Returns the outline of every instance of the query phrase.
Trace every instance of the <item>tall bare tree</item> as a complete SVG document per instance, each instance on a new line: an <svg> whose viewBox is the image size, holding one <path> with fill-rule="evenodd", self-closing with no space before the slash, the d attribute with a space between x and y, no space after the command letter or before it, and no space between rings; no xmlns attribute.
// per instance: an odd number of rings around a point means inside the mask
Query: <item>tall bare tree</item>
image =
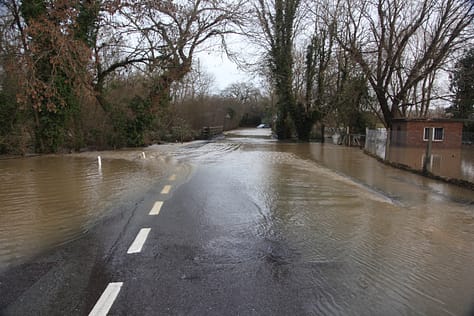
<svg viewBox="0 0 474 316"><path fill-rule="evenodd" d="M197 51L207 49L214 45L220 44L224 40L224 36L235 31L235 26L240 23L240 8L243 0L234 1L200 0L166 1L150 1L131 1L121 8L121 13L131 30L135 35L138 46L144 51L144 57L149 61L144 70L153 77L153 84L151 96L155 105L163 105L169 102L169 96L171 85L175 82L181 80L191 69L193 58Z"/></svg>
<svg viewBox="0 0 474 316"><path fill-rule="evenodd" d="M222 43L226 34L233 32L236 24L240 23L239 1L192 0L174 1L137 1L90 0L96 3L98 16L92 36L96 97L106 112L116 111L110 105L111 98L105 98L108 82L114 82L117 77L143 78L148 90L147 95L138 95L149 110L151 118L146 129L154 129L169 128L173 123L172 115L167 106L173 96L171 94L172 87L179 86L192 69L194 56L197 52ZM198 90L195 86L193 92ZM144 128L143 133L147 132Z"/></svg>
<svg viewBox="0 0 474 316"><path fill-rule="evenodd" d="M184 76L181 80L174 82L171 89L171 94L172 100L175 105L182 103L187 100L203 99L205 97L209 96L211 88L215 81L215 77L211 73L207 72L202 66L199 60L194 61L190 72Z"/></svg>
<svg viewBox="0 0 474 316"><path fill-rule="evenodd" d="M464 45L472 36L472 27L474 8L474 3L470 0L336 0L331 11L332 16L338 20L336 37L338 42L360 66L376 96L381 112L379 116L389 129L393 119L402 116L409 104L408 98L412 90L441 67L451 53Z"/></svg>

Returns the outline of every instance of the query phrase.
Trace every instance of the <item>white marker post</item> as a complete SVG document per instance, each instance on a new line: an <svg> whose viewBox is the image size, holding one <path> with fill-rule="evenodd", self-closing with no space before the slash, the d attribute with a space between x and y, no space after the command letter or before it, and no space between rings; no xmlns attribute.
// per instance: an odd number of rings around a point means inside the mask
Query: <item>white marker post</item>
<svg viewBox="0 0 474 316"><path fill-rule="evenodd" d="M102 165L101 159L101 156L99 156L97 157L98 161L98 166L100 170Z"/></svg>

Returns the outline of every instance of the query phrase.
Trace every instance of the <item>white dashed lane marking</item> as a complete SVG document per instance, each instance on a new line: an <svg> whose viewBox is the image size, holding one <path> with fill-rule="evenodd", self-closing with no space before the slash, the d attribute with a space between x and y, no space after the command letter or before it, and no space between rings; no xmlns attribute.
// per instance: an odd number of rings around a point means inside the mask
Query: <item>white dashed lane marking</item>
<svg viewBox="0 0 474 316"><path fill-rule="evenodd" d="M116 282L114 283L109 283L107 287L100 297L90 313L89 312L89 316L104 316L108 313L120 291L123 284L123 282Z"/></svg>
<svg viewBox="0 0 474 316"><path fill-rule="evenodd" d="M163 204L163 202L161 201L156 201L154 204L153 208L150 210L149 215L159 215L161 208Z"/></svg>
<svg viewBox="0 0 474 316"><path fill-rule="evenodd" d="M129 254L137 253L141 252L143 246L151 229L152 228L142 228L137 235L134 241L126 253Z"/></svg>
<svg viewBox="0 0 474 316"><path fill-rule="evenodd" d="M162 194L169 194L169 193L171 190L171 185L165 185L162 190L161 193Z"/></svg>
<svg viewBox="0 0 474 316"><path fill-rule="evenodd" d="M89 316L106 316L116 299L123 285L123 282L114 282L109 284L102 294L90 313L89 312ZM132 254L141 252L144 245L151 230L151 228L142 228L137 235L127 252L127 254ZM153 206L148 215L159 215L161 209L164 201L156 201ZM162 190L160 194L168 194L171 190L171 185L165 185ZM169 177L169 181L175 181L177 177L176 177L175 173Z"/></svg>

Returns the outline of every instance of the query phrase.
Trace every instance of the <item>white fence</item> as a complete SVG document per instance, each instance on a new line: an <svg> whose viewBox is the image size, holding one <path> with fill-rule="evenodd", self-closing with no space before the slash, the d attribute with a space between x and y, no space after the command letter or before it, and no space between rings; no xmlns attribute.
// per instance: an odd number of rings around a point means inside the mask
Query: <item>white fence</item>
<svg viewBox="0 0 474 316"><path fill-rule="evenodd" d="M365 150L385 160L386 151L387 135L388 135L387 130L383 128L372 130L367 129L366 132L365 146Z"/></svg>

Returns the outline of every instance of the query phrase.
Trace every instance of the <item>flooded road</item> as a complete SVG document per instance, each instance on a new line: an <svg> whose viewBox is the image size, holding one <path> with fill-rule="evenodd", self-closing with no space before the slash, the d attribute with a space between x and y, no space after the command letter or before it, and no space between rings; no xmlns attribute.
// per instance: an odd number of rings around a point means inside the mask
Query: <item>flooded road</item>
<svg viewBox="0 0 474 316"><path fill-rule="evenodd" d="M111 314L177 314L220 315L224 314L367 315L471 315L474 305L474 192L384 166L357 149L325 144L279 143L268 137L268 129L235 131L215 142L197 142L181 145L152 146L146 150L147 157L156 157L146 162L136 158L137 152L109 154L125 155L128 159L111 159L117 168L99 172L93 156L74 156L1 161L2 174L0 226L0 258L6 263L32 238L49 239L48 227L61 228L56 242L82 232L101 215L96 212L127 196L135 196L166 175L170 166L194 166L188 182L182 185L167 203L156 224L147 223L156 234L151 236L150 245L141 259L142 270L136 271L137 261L112 260L111 272L116 280L125 280L122 297L113 307ZM13 174L26 174L21 183ZM97 204L100 197L107 197L105 204ZM64 161L76 167L61 167ZM21 189L15 183L31 187ZM142 293L137 299L130 293Z"/></svg>
<svg viewBox="0 0 474 316"><path fill-rule="evenodd" d="M218 257L221 264L256 260L255 275L263 274L275 280L267 286L274 287L284 286L301 296L302 314L328 315L345 314L409 315L414 314L439 315L467 315L474 304L474 192L388 167L367 156L357 149L325 144L310 144L278 143L272 140L263 140L252 134L256 131L242 131L227 135L227 139L200 147L201 154L191 159L203 169L213 175L217 183L230 183L240 191L234 197L247 200L249 211L234 207L218 184L207 184L216 195L207 198L222 206L215 210L208 208L201 213L201 219L223 229L220 236L210 239L205 249L210 257ZM179 151L176 156L186 159Z"/></svg>

